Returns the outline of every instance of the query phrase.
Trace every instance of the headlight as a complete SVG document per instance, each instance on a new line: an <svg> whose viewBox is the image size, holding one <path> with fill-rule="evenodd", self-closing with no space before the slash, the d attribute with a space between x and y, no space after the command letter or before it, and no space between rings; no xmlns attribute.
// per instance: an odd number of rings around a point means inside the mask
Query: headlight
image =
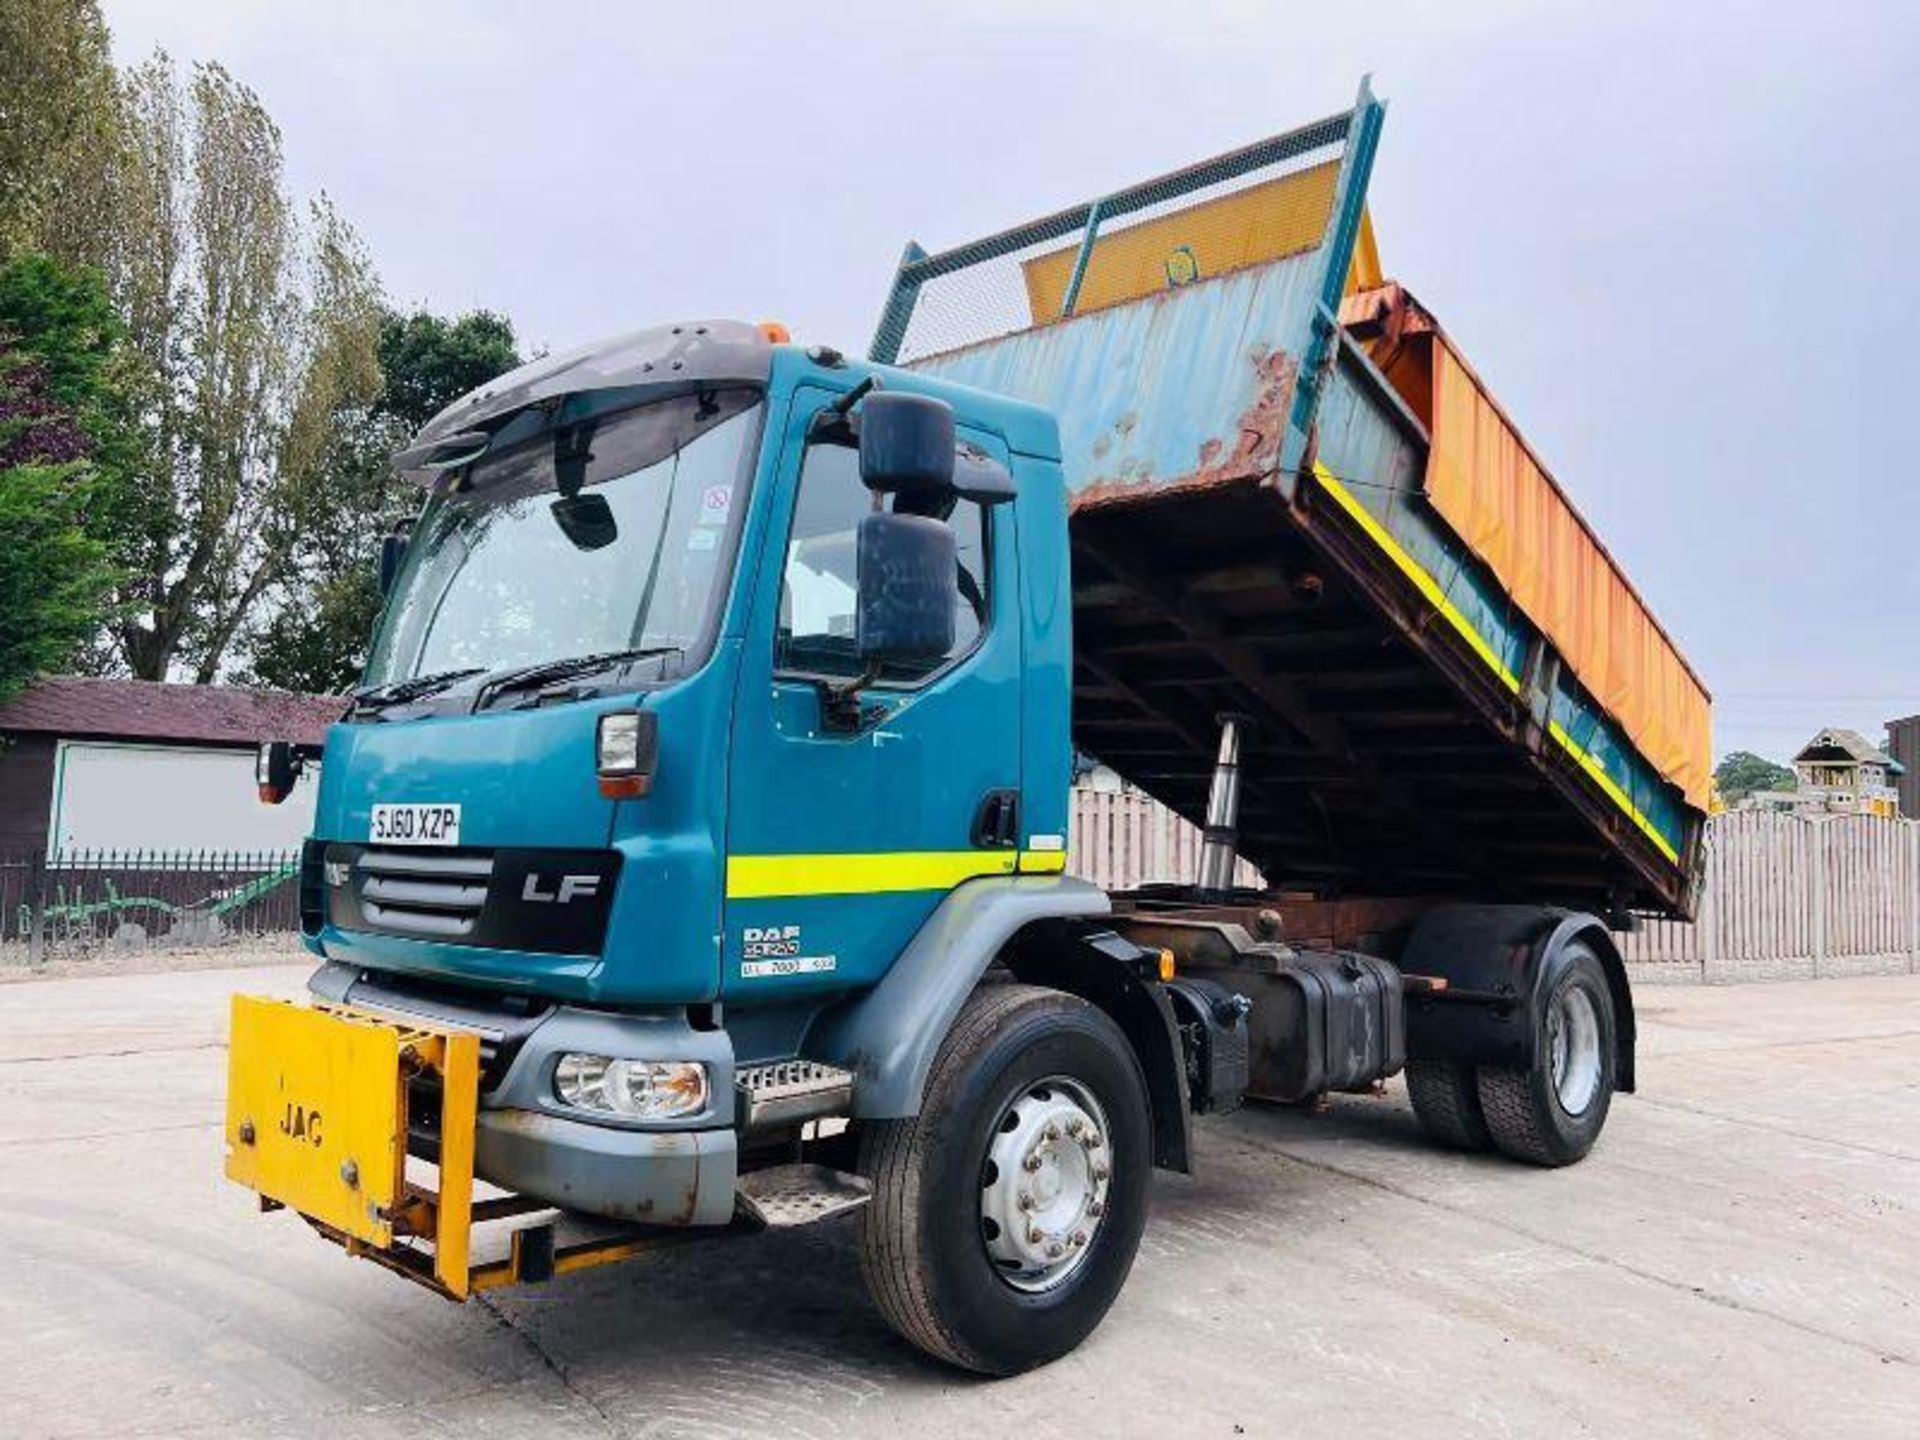
<svg viewBox="0 0 1920 1440"><path fill-rule="evenodd" d="M638 768L640 756L640 715L635 712L614 712L601 717L598 728L598 769L603 773L632 772Z"/></svg>
<svg viewBox="0 0 1920 1440"><path fill-rule="evenodd" d="M608 711L598 719L596 738L596 771L600 793L608 799L641 798L650 793L658 752L658 720L654 711Z"/></svg>
<svg viewBox="0 0 1920 1440"><path fill-rule="evenodd" d="M668 1120L697 1114L706 1108L709 1091L706 1065L697 1062L632 1060L572 1053L561 1056L555 1072L555 1093L561 1102L574 1108L638 1120Z"/></svg>

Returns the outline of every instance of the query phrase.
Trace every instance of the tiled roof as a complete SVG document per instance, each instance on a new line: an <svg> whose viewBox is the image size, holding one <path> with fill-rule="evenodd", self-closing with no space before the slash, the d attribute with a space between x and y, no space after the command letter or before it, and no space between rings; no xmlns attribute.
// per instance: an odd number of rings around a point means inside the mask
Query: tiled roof
<svg viewBox="0 0 1920 1440"><path fill-rule="evenodd" d="M1834 727L1822 731L1812 739L1794 759L1798 761L1809 761L1824 757L1817 752L1837 749L1856 762L1889 765L1893 763L1888 755L1855 730Z"/></svg>
<svg viewBox="0 0 1920 1440"><path fill-rule="evenodd" d="M253 688L78 677L53 677L37 682L0 709L0 732L35 733L87 738L186 742L250 746L271 738L318 744L346 706L343 698Z"/></svg>

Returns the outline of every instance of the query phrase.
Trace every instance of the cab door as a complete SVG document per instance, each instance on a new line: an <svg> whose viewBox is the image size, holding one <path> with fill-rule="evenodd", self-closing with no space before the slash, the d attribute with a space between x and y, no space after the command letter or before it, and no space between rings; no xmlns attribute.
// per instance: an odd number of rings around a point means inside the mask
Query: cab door
<svg viewBox="0 0 1920 1440"><path fill-rule="evenodd" d="M843 685L862 671L854 646L854 534L872 504L853 447L806 440L808 423L836 392L801 387L789 416L740 670L729 793L727 888L722 955L722 994L741 1004L867 984L880 977L949 890L972 876L1011 873L1017 868L1021 774L1021 632L1018 624L1013 506L957 501L946 519L956 532L959 569L954 646L938 660L891 668L859 694L864 714L852 729L832 725L822 687ZM961 440L1006 463L1005 447L995 436L960 427Z"/></svg>

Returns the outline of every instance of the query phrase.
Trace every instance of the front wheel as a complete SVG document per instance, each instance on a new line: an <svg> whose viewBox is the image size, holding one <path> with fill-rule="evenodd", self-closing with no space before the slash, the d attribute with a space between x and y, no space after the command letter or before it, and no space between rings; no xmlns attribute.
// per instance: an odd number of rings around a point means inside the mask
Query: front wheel
<svg viewBox="0 0 1920 1440"><path fill-rule="evenodd" d="M862 1125L860 1169L873 1182L873 1201L861 1212L859 1244L867 1288L891 1326L925 1352L961 1367L993 1375L1017 1373L1057 1358L1074 1348L1103 1318L1130 1271L1146 1217L1151 1165L1149 1102L1143 1076L1126 1038L1104 1013L1077 997L1035 986L987 985L970 998L937 1054L917 1117Z"/></svg>

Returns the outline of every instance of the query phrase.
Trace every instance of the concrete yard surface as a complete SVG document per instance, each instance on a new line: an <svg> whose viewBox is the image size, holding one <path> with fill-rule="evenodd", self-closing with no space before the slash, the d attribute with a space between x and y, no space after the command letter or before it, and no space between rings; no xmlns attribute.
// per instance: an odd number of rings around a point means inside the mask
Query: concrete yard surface
<svg viewBox="0 0 1920 1440"><path fill-rule="evenodd" d="M984 1382L926 1361L886 1329L862 1293L849 1223L701 1246L457 1307L333 1249L288 1214L265 1215L221 1174L226 1001L234 989L296 994L304 972L283 967L59 980L0 987L0 1436L576 1436L1047 1437L1168 1436L1920 1436L1920 977L1640 990L1641 1094L1617 1099L1607 1134L1587 1163L1555 1173L1431 1150L1419 1137L1399 1085L1313 1113L1257 1107L1201 1125L1196 1175L1157 1178L1153 1214L1133 1278L1103 1327L1072 1357L1014 1381Z"/></svg>

